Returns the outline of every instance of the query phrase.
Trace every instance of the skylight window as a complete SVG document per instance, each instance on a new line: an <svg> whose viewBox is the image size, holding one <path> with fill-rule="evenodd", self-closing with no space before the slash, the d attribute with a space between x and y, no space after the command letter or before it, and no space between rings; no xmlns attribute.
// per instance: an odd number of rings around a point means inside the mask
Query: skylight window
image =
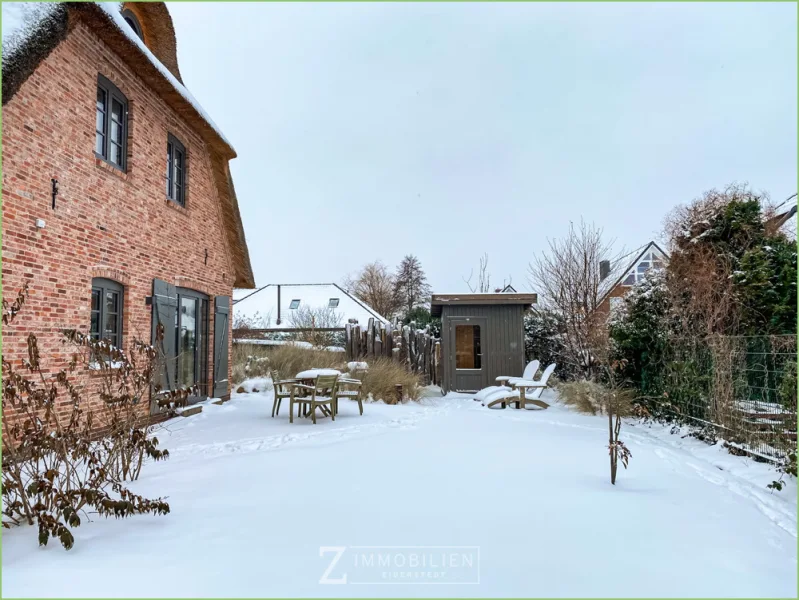
<svg viewBox="0 0 799 600"><path fill-rule="evenodd" d="M339 305L339 298L330 298L329 303L329 308L337 308Z"/></svg>
<svg viewBox="0 0 799 600"><path fill-rule="evenodd" d="M298 308L300 304L300 299L293 299L290 304L289 309L294 310L298 309Z"/></svg>

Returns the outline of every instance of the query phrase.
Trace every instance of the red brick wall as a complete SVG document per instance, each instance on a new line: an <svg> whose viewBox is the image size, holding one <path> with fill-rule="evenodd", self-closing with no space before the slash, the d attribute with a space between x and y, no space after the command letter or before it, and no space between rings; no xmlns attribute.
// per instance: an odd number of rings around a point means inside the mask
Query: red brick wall
<svg viewBox="0 0 799 600"><path fill-rule="evenodd" d="M43 355L55 370L68 355L58 332L65 327L89 332L92 277L106 277L124 283L123 347L127 348L132 336L150 340L152 307L145 305L145 297L151 295L154 277L210 295L209 381L212 376L213 344L213 295L231 295L233 278L209 156L202 138L142 82L89 28L80 23L37 69L3 108L2 130L3 160L2 286L9 300L25 280L30 282L31 296L19 319L3 330L3 356L16 361L26 352L25 336L32 330L38 335ZM107 76L129 100L128 162L125 174L94 158L97 73ZM186 209L166 200L166 148L168 131L180 139L187 149ZM51 177L60 182L55 211L51 207ZM45 219L46 227L38 230L35 219Z"/></svg>
<svg viewBox="0 0 799 600"><path fill-rule="evenodd" d="M607 316L610 314L610 298L619 297L623 297L629 290L631 286L625 286L618 284L611 290L602 302L597 308L597 312L598 312Z"/></svg>

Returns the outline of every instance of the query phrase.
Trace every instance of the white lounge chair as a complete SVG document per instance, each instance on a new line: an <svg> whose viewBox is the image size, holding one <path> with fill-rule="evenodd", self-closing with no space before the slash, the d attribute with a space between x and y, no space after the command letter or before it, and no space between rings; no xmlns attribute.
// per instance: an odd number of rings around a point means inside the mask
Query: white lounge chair
<svg viewBox="0 0 799 600"><path fill-rule="evenodd" d="M501 386L491 386L483 389L479 391L475 394L474 399L476 401L484 402L487 397L497 392L502 391L510 391L508 387L500 385Z"/></svg>
<svg viewBox="0 0 799 600"><path fill-rule="evenodd" d="M483 406L490 408L504 408L508 405L516 404L518 409L520 402L520 391L503 386L493 386L480 392L487 392L481 398Z"/></svg>
<svg viewBox="0 0 799 600"><path fill-rule="evenodd" d="M539 360L533 360L526 366L523 372L521 379L529 380L533 380L539 368L540 364ZM513 379L520 379L515 377L509 376L500 376L495 379L502 385L504 385L508 382Z"/></svg>
<svg viewBox="0 0 799 600"><path fill-rule="evenodd" d="M542 374L541 378L537 380L531 379L514 378L509 380L509 385L515 390L520 391L520 400L519 405L524 409L526 402L543 408L548 408L549 404L539 399L543 392L548 386L548 380L553 373L556 367L555 363L548 366ZM528 396L526 390L532 388L533 392Z"/></svg>

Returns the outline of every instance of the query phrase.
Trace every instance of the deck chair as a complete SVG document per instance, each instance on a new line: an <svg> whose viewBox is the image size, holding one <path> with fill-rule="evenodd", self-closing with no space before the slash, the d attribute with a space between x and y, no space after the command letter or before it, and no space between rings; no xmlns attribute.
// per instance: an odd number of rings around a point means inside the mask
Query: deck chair
<svg viewBox="0 0 799 600"><path fill-rule="evenodd" d="M501 385L497 386L493 386L487 387L477 392L474 396L474 401L484 402L487 397L491 395L500 391L504 391L506 392L510 389L506 386Z"/></svg>
<svg viewBox="0 0 799 600"><path fill-rule="evenodd" d="M548 380L556 368L556 364L552 363L546 368L539 380L514 379L508 380L513 389L520 391L520 400L519 404L521 408L525 408L527 403L543 408L548 408L550 405L540 399L543 392L548 386ZM534 390L528 395L527 390L531 388Z"/></svg>
<svg viewBox="0 0 799 600"><path fill-rule="evenodd" d="M360 380L340 377L337 382L337 386L335 392L335 400L334 404L335 412L338 412L338 400L341 398L348 398L357 401L360 413L363 416L362 390L362 383ZM342 389L342 387L349 388L356 388L354 389Z"/></svg>
<svg viewBox="0 0 799 600"><path fill-rule="evenodd" d="M283 399L290 398L292 385L298 383L299 381L295 379L281 379L278 370L270 370L270 376L273 382L274 394L274 398L272 410L272 416L273 418L279 414L280 405Z"/></svg>
<svg viewBox="0 0 799 600"><path fill-rule="evenodd" d="M520 405L520 398L521 394L519 390L515 390L504 386L493 386L480 391L487 391L482 395L481 399L483 406L490 408L505 408L509 405L515 404L518 409Z"/></svg>
<svg viewBox="0 0 799 600"><path fill-rule="evenodd" d="M537 360L533 360L526 366L523 372L521 379L529 380L533 380L538 370L541 362ZM502 385L513 379L520 379L515 377L509 376L500 376L495 379Z"/></svg>
<svg viewBox="0 0 799 600"><path fill-rule="evenodd" d="M318 407L325 416L331 416L332 420L335 421L336 405L336 392L338 375L330 375L326 376L317 376L314 386L310 386L298 383L291 386L290 405L290 423L293 423L293 408L295 404L308 409L311 415L313 423L316 424L316 410ZM297 390L303 390L310 393L310 395L300 397L296 394ZM321 395L328 391L331 395L327 396Z"/></svg>

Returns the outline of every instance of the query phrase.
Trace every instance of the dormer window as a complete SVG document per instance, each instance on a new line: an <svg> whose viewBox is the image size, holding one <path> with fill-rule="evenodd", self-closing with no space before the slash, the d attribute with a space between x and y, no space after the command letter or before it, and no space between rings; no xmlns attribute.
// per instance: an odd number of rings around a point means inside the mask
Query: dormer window
<svg viewBox="0 0 799 600"><path fill-rule="evenodd" d="M134 14L130 9L126 8L120 12L127 23L138 37L144 42L144 39L141 26L135 14Z"/></svg>
<svg viewBox="0 0 799 600"><path fill-rule="evenodd" d="M290 304L289 309L294 310L298 309L298 308L300 304L300 299L293 299Z"/></svg>

